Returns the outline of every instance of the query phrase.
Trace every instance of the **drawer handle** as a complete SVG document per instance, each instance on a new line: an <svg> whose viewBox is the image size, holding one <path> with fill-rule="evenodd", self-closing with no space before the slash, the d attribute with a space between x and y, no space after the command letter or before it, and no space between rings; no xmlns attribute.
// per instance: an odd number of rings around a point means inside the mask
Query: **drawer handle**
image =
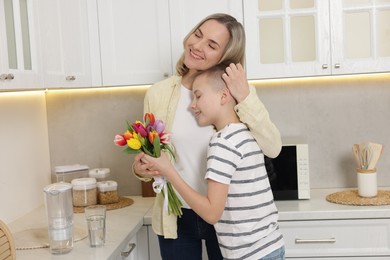
<svg viewBox="0 0 390 260"><path fill-rule="evenodd" d="M134 249L135 249L136 245L135 243L129 243L129 247L130 247L128 251L125 251L121 252L121 257L125 257L124 258L129 256Z"/></svg>
<svg viewBox="0 0 390 260"><path fill-rule="evenodd" d="M298 244L303 244L320 243L335 243L336 241L336 239L335 238L321 239L301 239L297 238L296 240L295 238L295 243Z"/></svg>
<svg viewBox="0 0 390 260"><path fill-rule="evenodd" d="M1 74L0 76L0 80L12 80L16 77L12 74Z"/></svg>
<svg viewBox="0 0 390 260"><path fill-rule="evenodd" d="M72 75L68 76L66 76L66 80L68 81L72 81L76 80L76 77Z"/></svg>

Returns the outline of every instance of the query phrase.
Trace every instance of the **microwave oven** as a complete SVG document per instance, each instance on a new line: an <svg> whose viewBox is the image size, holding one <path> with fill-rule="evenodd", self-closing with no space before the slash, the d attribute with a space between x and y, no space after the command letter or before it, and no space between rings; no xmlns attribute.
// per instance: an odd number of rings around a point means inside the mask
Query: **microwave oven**
<svg viewBox="0 0 390 260"><path fill-rule="evenodd" d="M274 200L289 200L310 199L310 187L309 164L308 144L286 144L282 146L280 154L275 158L270 158L265 156L265 164L274 197Z"/></svg>

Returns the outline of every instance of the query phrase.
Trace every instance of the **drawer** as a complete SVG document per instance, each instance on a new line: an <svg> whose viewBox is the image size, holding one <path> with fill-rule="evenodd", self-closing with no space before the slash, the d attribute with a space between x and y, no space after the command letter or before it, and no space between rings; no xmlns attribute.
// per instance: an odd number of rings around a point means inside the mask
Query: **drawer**
<svg viewBox="0 0 390 260"><path fill-rule="evenodd" d="M328 257L367 256L390 256L390 219L354 219L350 220L330 220L308 221L279 221L280 229L284 236L286 247L286 257Z"/></svg>

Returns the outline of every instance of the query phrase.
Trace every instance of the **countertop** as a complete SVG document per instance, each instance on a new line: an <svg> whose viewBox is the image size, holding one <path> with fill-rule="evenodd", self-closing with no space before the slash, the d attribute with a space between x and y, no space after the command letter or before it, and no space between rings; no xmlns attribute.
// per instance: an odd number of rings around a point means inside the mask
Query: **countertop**
<svg viewBox="0 0 390 260"><path fill-rule="evenodd" d="M390 218L390 205L380 206L359 206L345 205L333 203L326 200L326 196L333 193L351 189L336 188L338 189L315 189L311 190L311 198L306 200L295 200L275 201L279 214L279 221L288 221L311 220L318 220L325 219L330 220L335 219L365 219ZM150 209L144 217L144 225L151 225L151 217L152 209ZM390 188L377 188L384 190L390 190Z"/></svg>
<svg viewBox="0 0 390 260"><path fill-rule="evenodd" d="M114 259L115 255L120 255L121 249L125 247L127 241L134 236L143 224L143 218L147 212L153 205L154 198L144 198L140 196L131 196L130 198L134 200L133 204L124 208L107 211L106 228L106 244L101 248L90 248L88 238L75 242L73 250L67 254L61 255L51 255L49 248L25 250L18 250L16 255L18 260L28 259L29 260L62 259L92 259L96 260L101 259ZM44 204L42 206L19 219L9 224L10 231L13 233L29 229L47 227L47 219ZM83 213L74 213L74 227L83 228L87 229Z"/></svg>
<svg viewBox="0 0 390 260"><path fill-rule="evenodd" d="M31 260L60 259L112 259L121 252L121 248L125 246L126 242L136 234L142 225L151 225L151 220L152 206L154 201L154 197L145 198L138 196L132 196L134 204L121 209L107 211L107 234L105 246L100 248L90 248L88 238L82 240L74 243L74 248L70 253L63 255L52 255L48 248L28 250L17 250L17 260L27 259ZM279 221L321 220L344 219L371 219L386 218L390 219L390 205L382 206L354 206L337 204L326 201L326 196L335 192L346 190L341 188L337 189L319 189L311 190L311 200L276 201L276 205L279 211ZM41 207L14 222L10 223L9 226L12 232L16 232L31 228L37 228L47 226L44 206ZM83 213L74 213L74 227L86 227Z"/></svg>
<svg viewBox="0 0 390 260"><path fill-rule="evenodd" d="M326 200L326 196L333 193L352 189L336 188L338 189L311 189L311 198L307 200L279 201L275 201L279 212L279 221L310 220L318 220L325 219L329 220L336 219L355 219L386 218L390 218L390 205L378 206L363 206L345 205L333 203ZM390 190L390 188L383 188L379 187L378 190Z"/></svg>

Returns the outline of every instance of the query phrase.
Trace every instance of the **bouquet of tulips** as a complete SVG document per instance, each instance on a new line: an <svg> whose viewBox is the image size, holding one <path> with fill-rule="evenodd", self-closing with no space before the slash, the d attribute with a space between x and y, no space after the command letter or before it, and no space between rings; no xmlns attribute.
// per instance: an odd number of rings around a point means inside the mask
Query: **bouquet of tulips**
<svg viewBox="0 0 390 260"><path fill-rule="evenodd" d="M132 124L127 123L127 129L124 134L116 134L114 142L118 146L126 146L126 148L122 151L127 154L133 154L143 152L153 157L160 158L161 151L164 150L174 159L175 157L174 150L170 143L170 134L165 131L165 124L160 120L156 120L152 113L146 113L144 116L144 122L136 121ZM160 177L154 177L153 190L158 193L162 192L164 196L164 207L168 212L168 214L173 214L180 217L182 213L181 209L182 205L181 201L177 196L171 184L167 181L165 177Z"/></svg>

